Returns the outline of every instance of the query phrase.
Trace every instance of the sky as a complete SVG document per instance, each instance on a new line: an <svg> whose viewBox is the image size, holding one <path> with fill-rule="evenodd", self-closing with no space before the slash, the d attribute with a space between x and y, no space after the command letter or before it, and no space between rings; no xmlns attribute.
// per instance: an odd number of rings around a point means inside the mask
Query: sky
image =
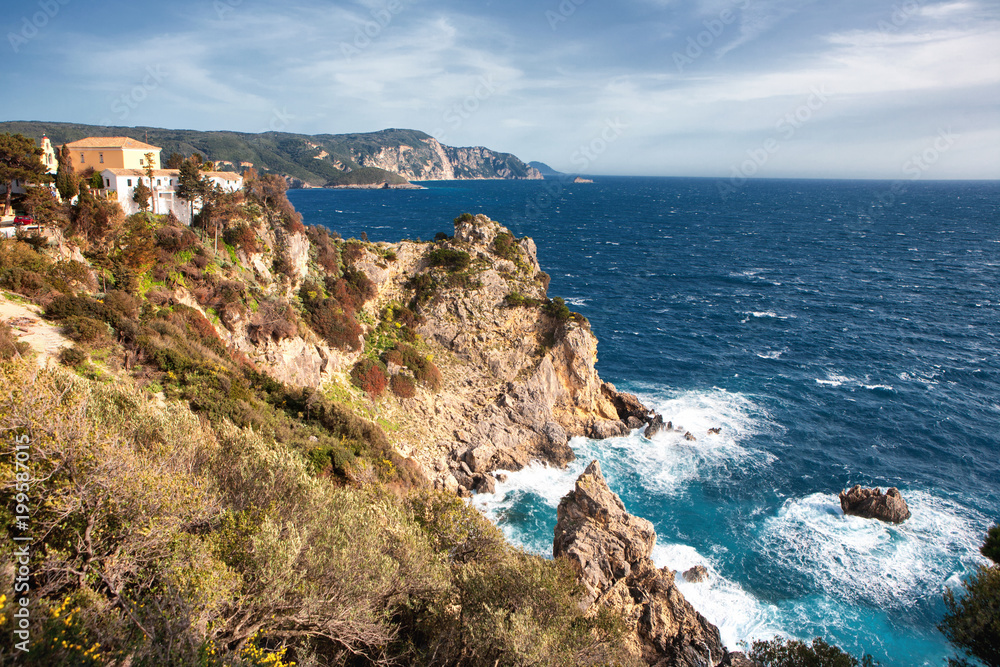
<svg viewBox="0 0 1000 667"><path fill-rule="evenodd" d="M173 0L159 3L67 0L4 1L0 119L253 132L274 130L308 134L362 132L394 127L422 130L454 146L480 145L546 163L559 170L591 174L683 176L925 179L1000 179L1000 3L996 0L459 0L292 0L282 3L247 0Z"/></svg>

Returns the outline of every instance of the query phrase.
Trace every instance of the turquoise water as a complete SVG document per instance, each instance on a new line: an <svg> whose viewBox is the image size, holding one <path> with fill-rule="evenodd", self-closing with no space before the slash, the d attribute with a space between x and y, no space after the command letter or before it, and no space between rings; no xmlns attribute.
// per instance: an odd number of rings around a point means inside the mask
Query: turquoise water
<svg viewBox="0 0 1000 667"><path fill-rule="evenodd" d="M461 212L485 213L537 241L540 265L553 276L549 294L561 296L589 318L600 341L598 370L604 378L639 396L699 440L685 441L681 432L571 443L579 459L565 471L535 466L511 476L494 494L474 500L513 540L538 553L549 554L558 502L590 459L600 459L610 483L632 512L652 520L658 532L657 563L680 569L704 563L713 575L707 584L680 584L687 598L721 629L726 645L782 634L806 639L820 635L855 653L867 651L887 665L942 665L950 649L936 628L943 612L942 593L982 560L977 550L987 526L1000 516L1000 183L914 183L889 201L889 182L751 181L725 201L711 179L598 178L593 185L545 182L437 182L420 191L292 191L288 195L310 224L324 224L348 237L366 233L371 240L430 239ZM854 483L900 487L914 515L900 527L841 515L836 493Z"/></svg>

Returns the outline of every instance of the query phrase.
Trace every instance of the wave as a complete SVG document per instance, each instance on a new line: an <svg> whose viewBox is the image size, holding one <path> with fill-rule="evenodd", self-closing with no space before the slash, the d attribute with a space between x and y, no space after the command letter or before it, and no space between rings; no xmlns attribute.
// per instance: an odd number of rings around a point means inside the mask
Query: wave
<svg viewBox="0 0 1000 667"><path fill-rule="evenodd" d="M655 546L651 557L657 567L668 567L676 572L675 580L678 589L697 611L718 627L724 644L731 650L740 649L740 643L766 639L782 634L779 607L762 602L742 588L739 584L724 577L714 568L711 559L705 558L692 547L681 544L664 544ZM699 583L686 582L681 573L696 565L703 565L708 571L708 579Z"/></svg>
<svg viewBox="0 0 1000 667"><path fill-rule="evenodd" d="M813 582L814 587L834 599L886 608L906 608L923 599L939 597L948 581L978 560L978 545L987 522L985 518L953 502L919 491L903 491L913 516L903 524L895 525L875 520L843 515L837 495L820 493L786 501L776 515L765 522L760 535L760 549L782 569L794 571Z"/></svg>
<svg viewBox="0 0 1000 667"><path fill-rule="evenodd" d="M815 382L820 385L834 387L863 388L875 391L895 391L893 386L885 383L873 382L867 375L864 380L846 376L831 372L828 372L825 378L816 378Z"/></svg>

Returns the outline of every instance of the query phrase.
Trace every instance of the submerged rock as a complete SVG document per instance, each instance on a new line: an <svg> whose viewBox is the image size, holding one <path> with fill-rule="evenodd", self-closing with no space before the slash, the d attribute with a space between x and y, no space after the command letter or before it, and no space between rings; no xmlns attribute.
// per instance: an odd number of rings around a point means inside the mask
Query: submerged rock
<svg viewBox="0 0 1000 667"><path fill-rule="evenodd" d="M665 429L670 429L671 425L669 421L665 426L662 416L656 413L650 420L643 434L645 438L650 439L659 432Z"/></svg>
<svg viewBox="0 0 1000 667"><path fill-rule="evenodd" d="M651 665L674 665L680 667L715 667L726 663L729 655L722 643L718 629L692 608L675 585L674 573L667 568L657 569L650 558L656 537L652 524L646 520L629 514L620 499L607 485L598 462L594 460L577 480L575 489L560 501L553 551L555 557L566 557L573 565L586 592L584 602L591 614L602 608L608 608L625 623L627 644L636 656Z"/></svg>
<svg viewBox="0 0 1000 667"><path fill-rule="evenodd" d="M842 509L846 515L853 515L868 518L873 518L892 523L901 523L910 518L911 514L906 503L898 489L891 487L883 495L879 488L868 489L857 485L847 491L842 491L839 496Z"/></svg>

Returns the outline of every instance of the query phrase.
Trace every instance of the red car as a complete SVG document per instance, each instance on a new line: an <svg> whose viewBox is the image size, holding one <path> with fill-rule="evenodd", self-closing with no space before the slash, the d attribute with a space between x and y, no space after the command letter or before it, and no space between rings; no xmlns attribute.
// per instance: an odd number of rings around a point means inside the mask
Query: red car
<svg viewBox="0 0 1000 667"><path fill-rule="evenodd" d="M30 225L34 225L35 221L33 217L29 216L18 216L14 218L14 225L21 226Z"/></svg>

